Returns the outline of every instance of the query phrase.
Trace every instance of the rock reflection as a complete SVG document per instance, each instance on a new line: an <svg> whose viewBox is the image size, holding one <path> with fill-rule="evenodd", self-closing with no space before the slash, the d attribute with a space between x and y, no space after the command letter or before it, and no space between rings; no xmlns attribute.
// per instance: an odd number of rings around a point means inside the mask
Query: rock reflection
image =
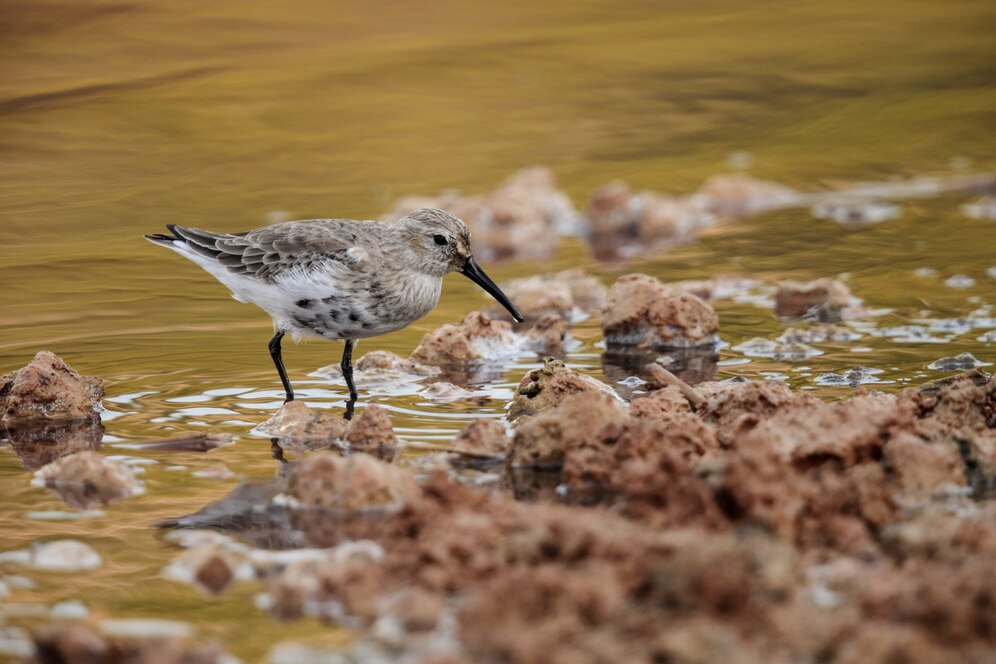
<svg viewBox="0 0 996 664"><path fill-rule="evenodd" d="M104 428L98 419L90 420L58 421L37 421L9 422L0 424L0 431L26 470L35 470L67 455L82 451L99 449L104 432Z"/></svg>
<svg viewBox="0 0 996 664"><path fill-rule="evenodd" d="M634 376L645 382L653 382L653 378L646 370L647 365L654 362L659 362L675 375L691 385L714 380L717 375L717 366L718 356L713 348L673 349L664 356L660 353L610 348L601 357L602 369L607 381L627 400L632 399L636 381L625 380Z"/></svg>

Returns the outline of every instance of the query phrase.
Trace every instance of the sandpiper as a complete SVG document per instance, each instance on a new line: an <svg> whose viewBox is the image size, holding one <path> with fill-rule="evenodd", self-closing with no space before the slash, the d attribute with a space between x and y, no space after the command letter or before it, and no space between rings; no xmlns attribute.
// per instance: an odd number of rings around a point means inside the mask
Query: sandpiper
<svg viewBox="0 0 996 664"><path fill-rule="evenodd" d="M346 415L351 416L358 394L353 380L351 354L357 340L399 330L427 314L438 303L444 275L459 271L486 290L521 323L522 317L513 304L479 266L470 252L470 231L461 219L439 209L421 209L394 222L323 219L285 222L240 233L218 233L168 224L171 234L145 234L147 240L169 248L201 266L232 291L234 299L257 305L271 315L276 331L268 346L289 402L295 397L281 358L281 339L289 332L296 339L306 335L346 342L340 366L350 394Z"/></svg>

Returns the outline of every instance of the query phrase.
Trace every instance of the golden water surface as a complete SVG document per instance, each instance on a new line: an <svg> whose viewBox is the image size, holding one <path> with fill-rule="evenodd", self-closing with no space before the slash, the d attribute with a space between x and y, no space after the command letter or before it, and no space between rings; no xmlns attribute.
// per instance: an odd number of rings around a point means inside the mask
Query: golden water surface
<svg viewBox="0 0 996 664"><path fill-rule="evenodd" d="M42 618L25 616L62 600L81 599L95 615L187 620L246 661L262 660L274 643L291 640L346 640L348 633L309 621L279 623L252 605L259 586L245 582L218 600L158 576L177 552L150 523L198 509L247 478L273 477L269 442L247 433L279 405L281 391L266 350L271 324L262 312L232 300L204 271L140 238L172 222L226 231L247 230L275 216L376 218L400 195L487 191L523 165L547 164L579 208L595 188L615 178L661 192L690 193L710 174L728 171L727 155L745 150L754 157L749 173L807 191L858 181L996 170L996 10L990 0L946 2L435 2L294 0L290 2L105 0L4 0L0 22L0 373L25 365L39 349L53 350L82 372L101 376L108 387L105 453L145 458L146 495L109 506L101 516L63 520L40 519L37 512L72 511L55 496L37 487L8 447L0 447L0 550L23 548L38 540L73 537L91 544L103 556L103 567L85 575L46 574L5 564L0 573L25 575L37 584L0 600L8 624L32 626ZM497 281L580 264L610 283L618 274L641 270L667 280L735 273L761 279L845 275L867 307L892 309L874 324L892 327L921 319L955 319L995 304L996 223L964 216L957 197L901 203L902 217L856 231L814 218L801 208L720 224L690 246L620 266L598 266L579 240L566 240L550 263L487 266ZM880 337L821 347L826 353L804 362L749 361L725 348L718 377L771 375L833 399L853 390L818 386L814 376L859 365L882 369L880 389L893 390L943 375L925 366L940 357L966 352L996 362L994 344L978 340L988 327L953 333L944 344L902 343ZM487 404L434 404L417 395L361 391L363 401L383 404L405 440L444 443L473 416L500 417L521 375L539 359L522 357L496 382L479 387L493 397ZM408 354L424 333L487 303L472 283L449 276L439 308L410 328L360 345ZM337 344L312 343L284 349L291 377L309 403L339 408L343 386L307 374L339 359ZM768 308L720 301L721 335L730 345L785 329ZM193 430L238 434L237 443L207 454L134 451L119 445ZM597 321L581 324L569 363L602 379ZM238 477L216 481L191 474L220 460ZM958 273L975 279L966 289L944 283Z"/></svg>

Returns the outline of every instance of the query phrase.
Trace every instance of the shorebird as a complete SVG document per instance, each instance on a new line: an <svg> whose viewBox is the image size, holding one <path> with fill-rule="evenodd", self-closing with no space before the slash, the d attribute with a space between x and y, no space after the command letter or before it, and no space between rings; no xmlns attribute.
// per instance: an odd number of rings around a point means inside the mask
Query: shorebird
<svg viewBox="0 0 996 664"><path fill-rule="evenodd" d="M458 271L478 284L508 310L516 321L522 322L521 314L472 257L469 230L463 221L440 209L420 209L394 222L357 221L342 219L321 219L285 222L240 233L219 233L167 224L170 234L149 234L144 237L193 261L230 289L236 300L257 305L273 318L275 334L267 345L289 402L295 397L281 357L281 340L289 332L295 340L307 336L346 342L340 366L349 391L346 415L351 416L358 395L353 378L351 355L357 340L400 330L425 315L438 303L444 275Z"/></svg>

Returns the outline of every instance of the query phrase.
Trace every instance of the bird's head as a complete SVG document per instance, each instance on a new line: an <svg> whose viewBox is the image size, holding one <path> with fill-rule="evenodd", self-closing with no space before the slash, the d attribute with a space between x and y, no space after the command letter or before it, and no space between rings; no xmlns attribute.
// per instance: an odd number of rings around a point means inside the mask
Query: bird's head
<svg viewBox="0 0 996 664"><path fill-rule="evenodd" d="M417 257L417 269L425 273L440 277L450 272L460 272L479 285L505 307L516 321L521 322L523 318L513 304L481 268L474 259L470 247L470 230L463 221L448 212L432 208L418 209L400 220L407 232L409 247Z"/></svg>

